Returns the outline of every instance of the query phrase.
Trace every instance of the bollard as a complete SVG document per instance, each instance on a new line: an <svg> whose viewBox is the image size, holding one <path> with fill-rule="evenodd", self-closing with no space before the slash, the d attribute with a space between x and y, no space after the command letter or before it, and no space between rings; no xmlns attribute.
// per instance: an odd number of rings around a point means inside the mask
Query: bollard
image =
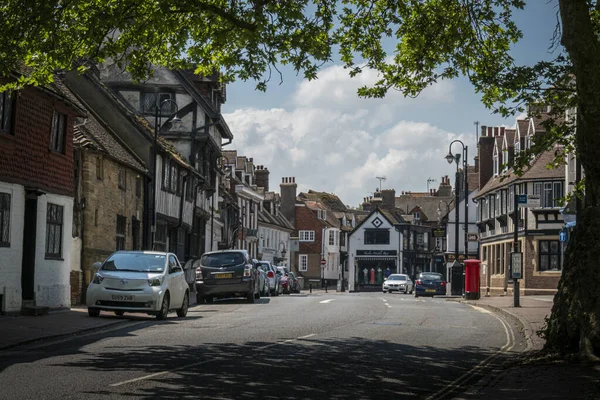
<svg viewBox="0 0 600 400"><path fill-rule="evenodd" d="M328 293L328 282L329 281L325 280L325 292Z"/></svg>
<svg viewBox="0 0 600 400"><path fill-rule="evenodd" d="M310 292L308 293L312 293L312 283L309 282L309 290Z"/></svg>

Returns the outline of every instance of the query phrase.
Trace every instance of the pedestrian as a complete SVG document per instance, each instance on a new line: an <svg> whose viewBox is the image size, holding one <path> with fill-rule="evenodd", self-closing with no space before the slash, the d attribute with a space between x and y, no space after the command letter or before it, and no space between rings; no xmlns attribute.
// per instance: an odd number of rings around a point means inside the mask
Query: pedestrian
<svg viewBox="0 0 600 400"><path fill-rule="evenodd" d="M385 275L386 279L391 275L391 271L389 267L387 267L385 271Z"/></svg>

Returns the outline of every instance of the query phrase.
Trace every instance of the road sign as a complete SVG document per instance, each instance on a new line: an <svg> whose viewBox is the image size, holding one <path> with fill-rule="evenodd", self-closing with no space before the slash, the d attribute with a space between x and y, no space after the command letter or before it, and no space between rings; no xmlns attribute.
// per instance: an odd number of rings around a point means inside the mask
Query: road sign
<svg viewBox="0 0 600 400"><path fill-rule="evenodd" d="M518 200L518 204L519 208L526 207L527 207L527 195L523 194L524 195L517 195Z"/></svg>
<svg viewBox="0 0 600 400"><path fill-rule="evenodd" d="M562 242L566 242L568 237L567 233L565 231L561 231L559 234L559 240Z"/></svg>
<svg viewBox="0 0 600 400"><path fill-rule="evenodd" d="M473 233L468 233L467 237L468 241L470 241L474 242L478 241L478 235Z"/></svg>
<svg viewBox="0 0 600 400"><path fill-rule="evenodd" d="M518 252L519 253L511 253L511 257L512 261L511 263L512 269L512 278L515 279L522 279L522 253Z"/></svg>
<svg viewBox="0 0 600 400"><path fill-rule="evenodd" d="M433 237L445 237L446 235L446 230L443 228L436 228L434 229L433 230Z"/></svg>
<svg viewBox="0 0 600 400"><path fill-rule="evenodd" d="M327 263L325 259L322 259L321 261L321 265L326 265L326 263Z"/></svg>

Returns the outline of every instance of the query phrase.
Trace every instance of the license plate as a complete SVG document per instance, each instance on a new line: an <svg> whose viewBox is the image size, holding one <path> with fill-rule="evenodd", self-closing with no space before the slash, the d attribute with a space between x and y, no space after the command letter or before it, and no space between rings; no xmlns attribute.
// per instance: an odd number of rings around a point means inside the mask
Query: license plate
<svg viewBox="0 0 600 400"><path fill-rule="evenodd" d="M233 274L231 273L219 273L214 275L214 277L218 279L227 278L232 278Z"/></svg>
<svg viewBox="0 0 600 400"><path fill-rule="evenodd" d="M112 295L111 298L111 300L122 301L132 301L134 300L134 296L132 295Z"/></svg>
<svg viewBox="0 0 600 400"><path fill-rule="evenodd" d="M436 292L436 290L434 289L426 289L426 292L429 292L427 293L432 292Z"/></svg>

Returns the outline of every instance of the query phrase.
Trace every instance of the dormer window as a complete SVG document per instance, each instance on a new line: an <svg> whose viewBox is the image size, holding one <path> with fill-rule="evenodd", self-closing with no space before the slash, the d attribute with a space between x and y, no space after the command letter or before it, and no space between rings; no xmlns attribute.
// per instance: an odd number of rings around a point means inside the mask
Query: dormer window
<svg viewBox="0 0 600 400"><path fill-rule="evenodd" d="M319 219L324 220L326 219L326 210L323 210L319 209L318 211L317 209L317 214Z"/></svg>
<svg viewBox="0 0 600 400"><path fill-rule="evenodd" d="M498 153L497 148L494 149L493 160L493 175L496 176L499 174L499 157Z"/></svg>
<svg viewBox="0 0 600 400"><path fill-rule="evenodd" d="M503 149L502 156L502 160L503 164L506 164L506 167L504 169L505 171L508 167L508 150L506 147Z"/></svg>
<svg viewBox="0 0 600 400"><path fill-rule="evenodd" d="M414 220L419 221L420 219L420 212L414 212L413 215Z"/></svg>

